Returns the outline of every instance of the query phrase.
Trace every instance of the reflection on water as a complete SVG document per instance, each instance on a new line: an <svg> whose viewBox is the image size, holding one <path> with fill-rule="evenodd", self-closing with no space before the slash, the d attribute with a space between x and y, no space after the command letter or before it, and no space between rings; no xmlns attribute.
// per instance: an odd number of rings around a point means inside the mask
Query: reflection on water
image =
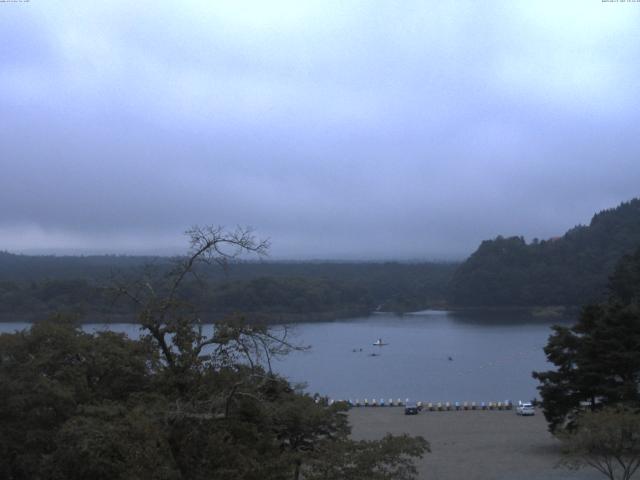
<svg viewBox="0 0 640 480"><path fill-rule="evenodd" d="M293 340L301 345L311 345L310 351L292 353L274 363L274 368L293 382L306 382L310 391L336 398L354 399L407 398L426 401L481 401L528 400L536 396L536 383L531 376L531 371L549 369L542 349L550 333L550 325L559 322L533 318L521 312L459 312L426 311L402 316L380 313L366 317L330 322L298 324L292 327ZM88 332L106 329L125 333L135 339L140 333L139 326L130 324L88 324L83 327ZM0 323L0 331L12 331L29 327L26 323ZM387 346L372 345L380 337Z"/></svg>

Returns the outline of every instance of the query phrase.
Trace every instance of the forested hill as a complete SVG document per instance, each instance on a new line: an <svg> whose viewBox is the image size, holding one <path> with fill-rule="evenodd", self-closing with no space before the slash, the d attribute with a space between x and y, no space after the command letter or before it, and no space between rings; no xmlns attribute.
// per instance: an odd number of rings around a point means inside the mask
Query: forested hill
<svg viewBox="0 0 640 480"><path fill-rule="evenodd" d="M233 262L226 271L216 266L202 266L198 273L199 282L186 283L183 296L207 316L216 317L233 312L240 312L263 318L288 321L335 318L369 313L377 308L401 312L443 305L446 301L447 287L457 264L421 262L411 263L388 262L268 262ZM175 259L163 257L107 256L64 257L16 255L0 251L0 319L7 321L26 316L36 319L58 311L78 313L87 321L116 317L114 321L131 312L127 306L113 300L108 288L116 278L125 277L135 279L152 272L161 275L174 265Z"/></svg>
<svg viewBox="0 0 640 480"><path fill-rule="evenodd" d="M528 243L521 237L504 238L500 236L493 240L484 241L479 247L455 272L450 287L450 302L458 306L518 306L581 305L603 300L607 290L608 278L612 273L618 260L625 255L633 252L640 244L640 199L636 198L617 207L597 213L588 226L577 226L558 238Z"/></svg>
<svg viewBox="0 0 640 480"><path fill-rule="evenodd" d="M143 256L109 255L70 256L38 255L19 255L0 250L0 281L8 281L15 282L30 281L74 279L93 280L101 281L112 277L114 273L149 264L168 264L169 258Z"/></svg>

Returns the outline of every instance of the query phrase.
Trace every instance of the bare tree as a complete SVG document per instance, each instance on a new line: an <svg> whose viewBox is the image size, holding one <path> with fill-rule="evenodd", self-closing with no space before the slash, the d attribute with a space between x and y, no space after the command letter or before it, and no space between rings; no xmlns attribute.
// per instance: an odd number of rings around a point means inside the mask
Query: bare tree
<svg viewBox="0 0 640 480"><path fill-rule="evenodd" d="M192 278L203 284L197 269L202 265L216 265L224 269L228 268L230 262L245 254L266 255L269 247L269 240L257 240L250 228L239 227L231 232L220 226L192 227L186 233L189 239L190 247L187 256L175 259L175 265L164 273L150 268L146 269L141 276L130 281L120 279L114 282L116 294L127 298L134 303L140 323L148 338L160 352L162 364L179 376L187 374L190 369L227 365L241 357L253 368L258 362L271 372L271 359L273 355L285 354L293 348L298 348L288 341L286 327L277 332L262 325L248 325L241 316L230 317L217 323L211 335L207 336L203 331L200 313L192 303L184 300L181 290L188 279ZM205 349L209 352L206 356L207 361L203 363L202 358Z"/></svg>

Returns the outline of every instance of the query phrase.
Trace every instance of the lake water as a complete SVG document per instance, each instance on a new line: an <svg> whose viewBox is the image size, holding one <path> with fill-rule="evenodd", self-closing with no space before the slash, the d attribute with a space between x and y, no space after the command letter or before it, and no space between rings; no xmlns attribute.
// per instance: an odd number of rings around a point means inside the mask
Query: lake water
<svg viewBox="0 0 640 480"><path fill-rule="evenodd" d="M335 399L406 399L429 401L479 401L530 400L537 395L536 382L531 376L532 371L550 369L542 349L550 333L550 326L558 321L542 321L514 313L459 313L436 311L426 311L407 315L377 314L366 317L329 322L296 324L290 327L295 343L311 346L309 351L293 353L273 363L274 369L294 382L306 382L309 393L317 392ZM105 328L126 333L133 338L139 335L139 326L130 324L88 324L83 327L89 332ZM0 333L29 327L27 323L0 323ZM380 347L372 345L379 337L388 345Z"/></svg>

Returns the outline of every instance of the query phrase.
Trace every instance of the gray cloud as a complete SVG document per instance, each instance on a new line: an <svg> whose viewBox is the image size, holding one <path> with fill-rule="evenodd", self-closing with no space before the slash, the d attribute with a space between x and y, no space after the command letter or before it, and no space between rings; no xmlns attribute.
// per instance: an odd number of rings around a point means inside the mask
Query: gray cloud
<svg viewBox="0 0 640 480"><path fill-rule="evenodd" d="M102 5L68 1L63 6L35 3L3 5L0 20L0 149L0 249L21 250L157 251L185 244L179 233L192 224L253 225L260 234L273 238L273 257L456 258L469 254L481 240L499 234L546 238L588 221L593 213L639 194L639 96L640 4L613 4L580 1L496 2L489 7L473 2L335 2L184 2L179 4L117 1Z"/></svg>

